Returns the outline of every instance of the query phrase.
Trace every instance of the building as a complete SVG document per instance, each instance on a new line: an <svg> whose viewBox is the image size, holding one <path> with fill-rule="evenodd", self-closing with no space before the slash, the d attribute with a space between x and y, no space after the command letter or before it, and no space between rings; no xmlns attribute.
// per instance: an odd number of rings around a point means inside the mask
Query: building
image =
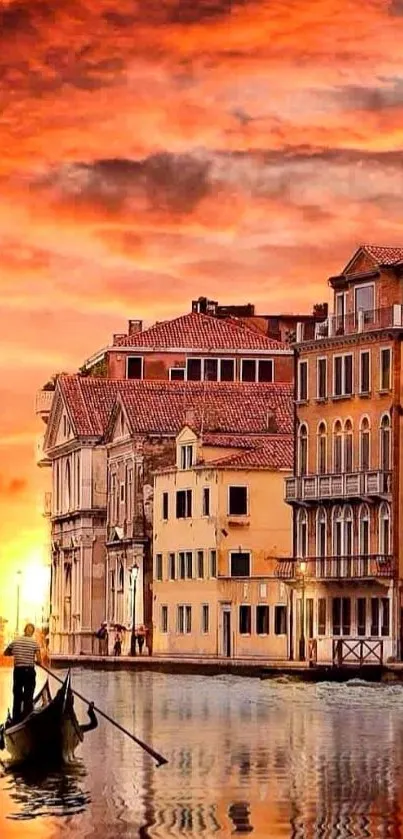
<svg viewBox="0 0 403 839"><path fill-rule="evenodd" d="M153 649L156 654L206 655L287 659L288 609L286 586L275 577L276 559L290 556L291 513L283 501L284 472L292 472L292 440L289 433L256 437L249 435L199 434L189 425L184 425L176 440L176 464L156 472L154 480L154 510Z"/></svg>
<svg viewBox="0 0 403 839"><path fill-rule="evenodd" d="M131 623L135 605L136 624L145 622L151 627L152 538L153 470L172 461L176 436L189 413L199 428L219 434L239 433L253 435L290 434L292 429L291 412L292 387L288 384L223 382L182 382L135 380L111 380L77 376L59 376L45 436L44 452L52 465L52 495L50 505L52 551L51 648L54 652L92 652L95 631L107 616L111 622ZM138 568L136 595L133 602L133 568Z"/></svg>
<svg viewBox="0 0 403 839"><path fill-rule="evenodd" d="M401 513L402 427L403 248L361 246L340 274L329 279L334 297L334 313L313 329L298 325L295 349L296 381L295 455L294 476L286 480L286 500L293 508L293 559L291 563L279 563L277 574L288 582L295 615L291 654L301 658L311 655L321 661L377 661L401 655L401 587L403 553Z"/></svg>

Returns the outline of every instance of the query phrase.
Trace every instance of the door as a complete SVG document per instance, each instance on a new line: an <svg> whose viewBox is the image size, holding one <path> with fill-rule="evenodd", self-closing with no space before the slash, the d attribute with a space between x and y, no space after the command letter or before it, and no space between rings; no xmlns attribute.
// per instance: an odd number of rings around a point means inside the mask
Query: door
<svg viewBox="0 0 403 839"><path fill-rule="evenodd" d="M224 609L223 614L223 652L224 656L231 657L231 611L228 609Z"/></svg>

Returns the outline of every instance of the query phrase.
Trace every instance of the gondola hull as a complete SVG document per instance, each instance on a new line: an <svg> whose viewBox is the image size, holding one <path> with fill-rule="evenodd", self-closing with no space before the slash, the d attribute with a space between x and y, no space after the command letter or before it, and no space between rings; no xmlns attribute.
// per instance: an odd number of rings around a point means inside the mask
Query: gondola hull
<svg viewBox="0 0 403 839"><path fill-rule="evenodd" d="M52 700L48 687L44 694L44 688L34 702L34 711L27 717L17 724L6 724L3 734L5 746L14 761L21 763L29 762L50 763L69 761L74 755L74 751L84 738L74 711L73 696L70 685L70 673L56 695Z"/></svg>

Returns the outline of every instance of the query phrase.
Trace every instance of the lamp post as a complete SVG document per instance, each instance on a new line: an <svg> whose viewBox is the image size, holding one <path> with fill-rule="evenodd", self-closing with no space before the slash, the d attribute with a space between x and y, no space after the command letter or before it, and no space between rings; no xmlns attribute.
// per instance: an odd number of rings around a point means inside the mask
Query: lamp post
<svg viewBox="0 0 403 839"><path fill-rule="evenodd" d="M299 569L301 577L301 623L300 630L299 653L299 657L301 661L305 661L305 592L305 575L307 567L307 562L302 560L299 564Z"/></svg>
<svg viewBox="0 0 403 839"><path fill-rule="evenodd" d="M16 634L19 635L20 613L20 588L21 576L21 572L19 569L17 572L17 578L16 601Z"/></svg>
<svg viewBox="0 0 403 839"><path fill-rule="evenodd" d="M135 629L136 607L136 585L139 569L139 568L136 562L131 569L132 595L132 623L131 640L130 655L135 657L136 653L136 642Z"/></svg>

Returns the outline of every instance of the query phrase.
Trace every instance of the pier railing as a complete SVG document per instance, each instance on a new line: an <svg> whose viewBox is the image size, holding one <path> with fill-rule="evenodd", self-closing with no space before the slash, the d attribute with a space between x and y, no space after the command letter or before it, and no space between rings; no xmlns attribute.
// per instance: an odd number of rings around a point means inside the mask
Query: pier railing
<svg viewBox="0 0 403 839"><path fill-rule="evenodd" d="M361 667L365 665L383 665L383 640L350 638L352 639L333 639L333 665L340 668L344 665L352 665L357 664Z"/></svg>

